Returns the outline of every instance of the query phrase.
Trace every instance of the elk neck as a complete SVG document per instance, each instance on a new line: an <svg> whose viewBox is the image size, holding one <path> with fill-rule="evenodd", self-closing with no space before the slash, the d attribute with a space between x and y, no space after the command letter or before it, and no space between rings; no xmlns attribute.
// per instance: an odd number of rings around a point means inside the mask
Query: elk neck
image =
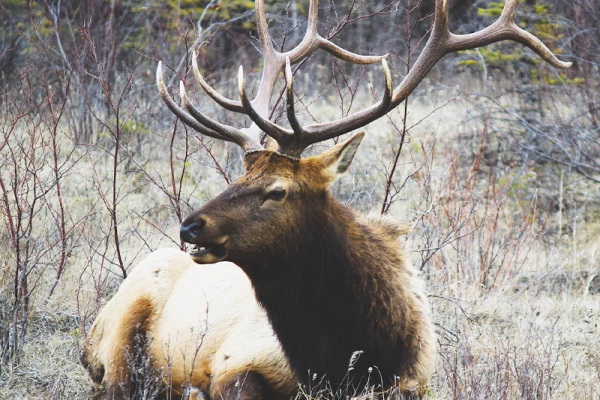
<svg viewBox="0 0 600 400"><path fill-rule="evenodd" d="M411 272L406 269L398 238L404 232L396 226L380 222L371 222L362 219L327 193L325 197L325 207L312 207L304 212L302 220L283 242L290 245L272 252L258 262L235 260L252 280L258 301L263 305L289 359L300 379L307 383L314 373L325 377L333 386L348 383L355 387L362 387L366 384L382 383L387 386L398 371L407 366L415 356L410 321L414 307L401 299L411 299L413 295L406 295ZM350 360L354 351L362 351L352 371L348 372ZM369 367L373 367L370 382L366 382Z"/></svg>

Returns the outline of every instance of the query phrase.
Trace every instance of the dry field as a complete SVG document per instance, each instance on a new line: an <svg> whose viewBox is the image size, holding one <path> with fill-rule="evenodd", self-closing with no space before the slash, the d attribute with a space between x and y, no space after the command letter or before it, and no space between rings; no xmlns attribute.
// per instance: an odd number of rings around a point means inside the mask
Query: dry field
<svg viewBox="0 0 600 400"><path fill-rule="evenodd" d="M426 281L439 342L438 365L429 386L427 399L600 399L600 222L597 198L600 186L565 169L551 177L550 169L533 166L490 166L488 150L495 147L504 136L491 134L491 119L474 111L476 107L495 111L499 106L488 98L437 86L433 103L431 93L422 93L410 103L407 125L411 128L392 183L389 216L413 226L405 247ZM35 208L32 257L37 257L37 264L29 264L29 291L28 324L19 363L4 361L0 368L0 399L41 398L85 398L90 394L86 376L78 360L83 339L101 304L110 298L121 282L120 256L127 271L135 267L135 262L153 249L177 245L179 219L227 186L220 167L233 177L240 173L240 152L223 144L208 142L204 148L192 134L178 131L170 154L168 150L172 132L144 132L147 137L128 148L116 167L117 202L111 202L114 159L109 146L74 146L68 138L68 127L58 124L56 137L61 161L61 203L64 209L68 253L60 279L56 279L61 250L58 198L54 195L44 207ZM399 136L394 126L402 123L403 111L395 111L390 118L371 125L349 175L334 187L337 196L362 212L379 214ZM13 314L9 308L13 279L13 248L8 241L1 243L0 256L4 264L0 282L3 334L11 334ZM13 142L33 140L31 125L19 126ZM116 204L119 239L118 255L113 239L111 212ZM53 178L52 161L39 166L39 181ZM39 145L37 157L43 160L49 147ZM323 107L322 120L337 111ZM173 175L180 202L173 201ZM7 164L4 159L3 178L9 180ZM564 206L558 208L550 199L562 199ZM510 122L498 120L498 130ZM7 227L2 225L2 238L7 238ZM315 108L328 99L317 98ZM140 128L133 126L132 134L140 134Z"/></svg>

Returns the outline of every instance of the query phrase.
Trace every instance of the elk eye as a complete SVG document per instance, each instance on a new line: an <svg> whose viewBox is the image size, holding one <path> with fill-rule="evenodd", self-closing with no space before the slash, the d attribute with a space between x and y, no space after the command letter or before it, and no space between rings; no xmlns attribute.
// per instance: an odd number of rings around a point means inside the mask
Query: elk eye
<svg viewBox="0 0 600 400"><path fill-rule="evenodd" d="M285 197L286 193L285 189L280 188L276 188L268 192L265 199L266 200L280 201Z"/></svg>

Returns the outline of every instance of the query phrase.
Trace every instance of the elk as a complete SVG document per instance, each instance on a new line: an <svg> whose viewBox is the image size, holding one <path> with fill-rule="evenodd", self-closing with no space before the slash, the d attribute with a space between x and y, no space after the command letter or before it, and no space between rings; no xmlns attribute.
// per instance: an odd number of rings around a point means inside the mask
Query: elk
<svg viewBox="0 0 600 400"><path fill-rule="evenodd" d="M504 40L513 40L526 45L555 67L566 68L571 64L559 61L541 41L514 23L517 0L508 0L498 21L480 31L463 35L452 34L448 28L448 0L436 0L434 21L429 39L415 64L398 86L394 88L385 56L365 56L352 53L321 37L317 31L318 0L310 0L306 35L296 47L284 53L275 50L269 35L263 0L256 0L257 27L264 63L262 76L255 99L248 98L242 66L238 74L239 101L228 99L210 87L201 75L194 56L192 60L195 78L207 95L225 109L246 115L253 121L250 128L240 129L217 122L197 109L187 96L184 83L180 83L181 108L170 96L164 83L161 63L157 70L157 83L164 102L182 121L204 135L236 143L245 151L245 174L234 182L222 193L185 219L180 228L180 240L195 246L189 254L196 263L234 262L245 272L252 283L257 300L262 304L294 372L307 385L312 374L326 377L335 392L343 384L362 390L370 371L375 371L384 387L398 386L402 391L421 395L433 368L436 350L434 331L421 281L405 259L398 241L404 230L389 222L365 219L341 204L330 193L327 188L347 170L364 135L360 133L317 156L301 158L303 151L311 145L358 129L383 116L404 101L437 62L446 54L478 47ZM292 65L304 60L319 48L343 60L360 64L381 62L385 81L384 94L376 104L335 121L302 126L295 112ZM285 104L289 129L268 120L270 101L281 70L286 78ZM360 351L360 355L350 370L348 362L354 351ZM260 144L263 133L268 139L264 147Z"/></svg>
<svg viewBox="0 0 600 400"><path fill-rule="evenodd" d="M316 376L329 382L334 395L344 386L359 391L377 381L383 388L398 387L402 392L421 397L434 366L436 351L435 335L422 282L405 258L399 240L407 230L390 220L363 217L337 201L328 190L329 186L349 168L364 133L359 133L317 156L300 158L310 145L354 131L382 117L403 102L444 55L505 40L517 41L527 46L553 66L566 69L571 64L557 59L541 41L513 23L517 0L507 0L501 16L491 25L475 33L456 36L448 30L448 0L436 0L434 21L428 41L418 59L399 85L394 88L385 56L363 56L344 50L318 34L318 0L310 0L306 35L297 46L286 52L275 51L269 33L263 0L255 0L259 40L264 61L262 75L255 98L248 98L242 66L238 74L239 101L226 98L207 84L198 68L195 53L192 59L193 74L205 93L226 110L246 115L252 122L251 127L238 129L211 119L192 104L186 93L184 82L180 84L181 107L169 94L163 79L162 62L157 65L157 82L159 91L168 108L187 125L204 135L237 144L244 150L245 173L222 193L185 219L180 228L181 240L193 246L189 255L196 264L214 264L214 271L236 264L249 280L253 294L252 304L261 303L267 316L252 327L262 332L270 347L248 346L248 356L259 358L261 362L242 364L228 374L222 387L229 387L243 369L247 372L246 386L236 395L245 398L268 398L274 385L268 359L281 360L270 333L271 325L296 380L308 385ZM385 84L381 100L369 107L334 121L302 126L295 112L292 65L303 61L320 48L343 60L361 65L381 62ZM282 70L285 80L285 105L289 129L268 119L271 99ZM100 363L106 368L119 355L114 352L128 345L132 339L121 333L145 324L129 317L116 329L121 340L109 344L106 358ZM179 309L158 307L162 312L153 315L151 321L171 321L184 313L196 315L207 306L196 297ZM177 279L168 278L160 304L168 304L181 291L172 289ZM211 291L212 280L194 279L201 289ZM217 354L219 348L203 349L197 360ZM114 304L123 313L135 313L135 306ZM213 393L210 378L195 388ZM153 343L164 342L163 334L155 330ZM164 330L171 337L179 332L177 325ZM215 318L237 318L226 310ZM222 336L226 333L207 330L206 335ZM164 272L175 265L164 259ZM237 336L241 347L245 347L246 337ZM151 345L149 350L156 358L157 346ZM225 290L223 296L234 296L231 290ZM141 296L132 288L133 298Z"/></svg>
<svg viewBox="0 0 600 400"><path fill-rule="evenodd" d="M194 388L193 392L204 392L212 398L233 397L242 389L246 393L261 393L262 397L281 398L290 397L297 387L297 380L292 372L262 308L257 304L248 278L237 266L228 262L200 266L194 263L188 254L177 249L162 249L152 253L136 266L113 297L103 308L96 319L85 341L81 360L88 372L94 387L95 398L115 399L148 397L153 393L169 399L177 398L189 388ZM146 397L140 383L132 378L131 367L144 368ZM158 378L153 387L148 379ZM255 371L260 371L261 377L254 377Z"/></svg>

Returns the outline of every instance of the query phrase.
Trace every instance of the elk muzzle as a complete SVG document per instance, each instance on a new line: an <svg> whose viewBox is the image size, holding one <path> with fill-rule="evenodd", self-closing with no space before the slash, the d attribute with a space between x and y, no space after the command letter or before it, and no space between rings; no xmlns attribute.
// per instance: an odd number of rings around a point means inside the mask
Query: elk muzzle
<svg viewBox="0 0 600 400"><path fill-rule="evenodd" d="M192 243L195 239L197 237L201 236L203 229L206 225L206 219L200 215L200 218L190 220L190 218L188 218L181 224L180 229L180 238L183 242Z"/></svg>
<svg viewBox="0 0 600 400"><path fill-rule="evenodd" d="M227 245L227 237L219 233L215 225L207 216L200 214L192 214L181 223L180 230L180 238L183 242L194 245L189 252L190 256L194 262L201 264L215 263L223 260L227 254L226 243Z"/></svg>

